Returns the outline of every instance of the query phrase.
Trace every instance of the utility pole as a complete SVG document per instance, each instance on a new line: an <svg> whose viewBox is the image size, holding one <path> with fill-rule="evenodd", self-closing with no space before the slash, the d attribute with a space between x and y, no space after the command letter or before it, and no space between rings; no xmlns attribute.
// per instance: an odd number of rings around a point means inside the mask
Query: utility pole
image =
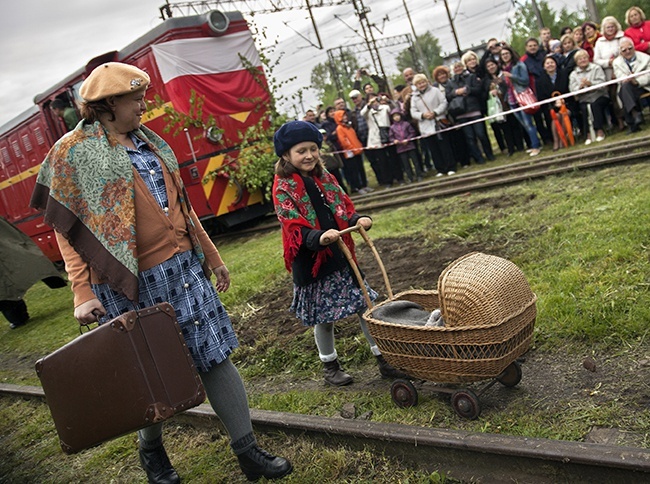
<svg viewBox="0 0 650 484"><path fill-rule="evenodd" d="M544 29L544 24L543 20L541 16L541 13L537 4L536 0L531 0L531 3L536 17L538 28L540 31L543 27Z"/></svg>
<svg viewBox="0 0 650 484"><path fill-rule="evenodd" d="M462 51L459 42L454 25L453 21L448 4L447 0L444 0L444 3L448 18L452 32L455 42L457 49L457 53L460 57L462 55Z"/></svg>
<svg viewBox="0 0 650 484"><path fill-rule="evenodd" d="M385 73L381 59L372 30L372 25L367 16L370 11L371 10L363 5L363 0L351 0L356 13L359 18L363 33L363 37L365 40L372 59L375 71L388 83L388 79Z"/></svg>
<svg viewBox="0 0 650 484"><path fill-rule="evenodd" d="M429 72L429 69L427 60L423 53L420 45L418 39L409 11L407 7L406 0L402 0L405 11L413 34L414 40L414 44L417 55L419 58L425 73L426 72Z"/></svg>
<svg viewBox="0 0 650 484"><path fill-rule="evenodd" d="M586 4L589 15L590 20L591 20L597 23L600 23L600 16L595 0L586 0Z"/></svg>

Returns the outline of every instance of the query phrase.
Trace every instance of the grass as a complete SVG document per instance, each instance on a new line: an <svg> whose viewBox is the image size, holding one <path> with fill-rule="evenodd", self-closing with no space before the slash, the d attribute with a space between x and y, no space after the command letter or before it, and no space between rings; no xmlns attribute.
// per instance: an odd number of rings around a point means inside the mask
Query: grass
<svg viewBox="0 0 650 484"><path fill-rule="evenodd" d="M373 239L421 236L430 250L454 242L498 248L522 269L539 298L534 346L551 351L556 347L615 354L646 344L650 309L650 202L650 164L646 162L589 172L574 173L450 199L435 199L419 205L374 213ZM621 402L567 401L561 411L540 401L526 401L509 407L507 412L492 412L473 422L459 422L445 398L424 398L416 408L396 409L388 394L330 389L312 391L296 388L285 392L250 394L251 407L326 416L335 416L344 403L353 401L359 413L372 411L374 421L389 422L578 441L594 426L615 427L644 436L640 446L649 447L650 417L648 410L632 411ZM136 456L134 436L127 436L73 457L61 455L46 407L35 402L2 398L0 406L0 445L5 450L0 465L0 481L19 482L144 482ZM38 283L25 296L33 320L21 330L11 331L4 319L0 327L0 377L4 382L37 385L35 373L10 361L34 361L77 336L78 327L72 316L72 298L69 290L51 290ZM366 450L318 446L309 440L284 436L262 436L262 441L293 459L297 471L287 482L445 482L445 476L410 470ZM222 297L230 313L237 315L241 324L255 324L255 311L250 298L280 284L292 289L283 265L280 236L278 231L263 235L220 242L219 249L232 274L232 289ZM176 451L172 459L187 482L242 482L226 439L221 434L172 426L166 437ZM234 356L245 378L321 379L319 362L315 361L312 336L307 332L278 348L275 334L266 335L253 345L240 348ZM348 368L357 370L373 358L358 334L343 327L343 336L336 341L340 353L346 355Z"/></svg>

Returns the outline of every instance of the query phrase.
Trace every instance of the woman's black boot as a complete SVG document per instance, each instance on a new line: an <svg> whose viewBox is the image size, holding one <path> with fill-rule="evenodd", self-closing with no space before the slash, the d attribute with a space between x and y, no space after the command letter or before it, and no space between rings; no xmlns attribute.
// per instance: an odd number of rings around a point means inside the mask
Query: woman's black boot
<svg viewBox="0 0 650 484"><path fill-rule="evenodd" d="M180 478L172 466L162 443L162 439L157 439L158 444L151 447L147 446L144 447L140 446L139 455L141 464L147 475L149 484L176 484L180 483Z"/></svg>
<svg viewBox="0 0 650 484"><path fill-rule="evenodd" d="M255 444L244 453L237 455L240 467L249 481L256 481L262 477L269 479L279 479L291 473L293 469L292 464L287 460L283 458L274 456L261 449Z"/></svg>

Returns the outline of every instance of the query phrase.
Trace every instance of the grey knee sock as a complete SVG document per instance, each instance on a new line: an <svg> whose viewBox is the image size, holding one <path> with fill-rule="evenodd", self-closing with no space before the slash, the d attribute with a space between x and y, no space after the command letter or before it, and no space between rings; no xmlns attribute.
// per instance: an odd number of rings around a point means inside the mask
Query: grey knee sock
<svg viewBox="0 0 650 484"><path fill-rule="evenodd" d="M158 447L162 444L162 431L163 423L158 423L145 428L138 431L138 436L141 448L146 449L150 449Z"/></svg>
<svg viewBox="0 0 650 484"><path fill-rule="evenodd" d="M358 315L362 331L366 339L370 345L370 348L373 354L373 355L377 356L381 354L375 342L370 333L366 322L362 316L362 311Z"/></svg>
<svg viewBox="0 0 650 484"><path fill-rule="evenodd" d="M334 323L323 323L321 324L317 324L314 328L314 334L316 345L318 349L320 357L322 361L330 361L336 358L331 356L335 354L335 340L333 331L334 327Z"/></svg>
<svg viewBox="0 0 650 484"><path fill-rule="evenodd" d="M208 371L199 373L204 385L208 399L213 409L225 427L231 439L231 444L236 453L244 452L255 444L246 391L242 380L236 368L228 358Z"/></svg>

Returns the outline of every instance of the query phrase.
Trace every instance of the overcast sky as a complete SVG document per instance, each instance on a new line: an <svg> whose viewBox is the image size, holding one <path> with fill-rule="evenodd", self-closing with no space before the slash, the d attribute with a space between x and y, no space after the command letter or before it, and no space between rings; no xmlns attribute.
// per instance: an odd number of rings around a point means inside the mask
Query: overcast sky
<svg viewBox="0 0 650 484"><path fill-rule="evenodd" d="M109 51L121 49L160 23L159 8L165 0L66 0L61 2L49 0L3 0L0 22L0 126L31 106L35 95L41 93L84 65L92 58ZM327 60L327 49L362 42L360 25L351 4L313 9L323 45L322 51L309 43L318 43L306 10L296 10L278 14L256 15L254 19L259 28L265 30L268 38L280 41L275 53L285 53L274 75L280 79L298 78L283 89L286 96L301 87L308 88L312 67ZM515 11L511 0L448 0L460 44L465 49L494 37L503 38L507 36L506 19ZM405 0L417 35L430 31L438 38L444 52L454 52L456 48L443 2L434 0ZM368 17L378 28L372 31L376 40L412 32L402 0L365 0L365 5L371 9ZM393 58L406 46L397 46L380 52L388 75L394 71ZM583 0L549 0L551 7L557 10L563 8L576 9L585 5ZM302 104L296 103L299 109L312 107L316 101L315 91L306 89ZM296 114L291 106L285 104L285 110L291 115Z"/></svg>

